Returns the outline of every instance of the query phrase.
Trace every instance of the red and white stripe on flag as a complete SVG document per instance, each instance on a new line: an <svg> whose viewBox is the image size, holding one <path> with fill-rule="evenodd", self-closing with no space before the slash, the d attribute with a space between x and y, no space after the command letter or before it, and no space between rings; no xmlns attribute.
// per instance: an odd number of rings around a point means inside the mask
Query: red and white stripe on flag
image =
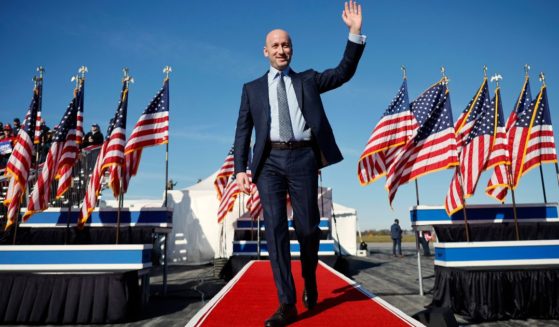
<svg viewBox="0 0 559 327"><path fill-rule="evenodd" d="M407 82L405 78L399 91L386 110L379 122L375 127L358 162L358 166L357 173L360 184L365 185L369 184L386 174L390 166L399 152L398 149L408 142L412 135L418 128L418 124L410 108L407 89Z"/></svg>
<svg viewBox="0 0 559 327"><path fill-rule="evenodd" d="M230 177L234 174L234 154L233 147L229 152L224 161L218 172L214 181L214 185L218 194L218 200L222 200L221 199Z"/></svg>

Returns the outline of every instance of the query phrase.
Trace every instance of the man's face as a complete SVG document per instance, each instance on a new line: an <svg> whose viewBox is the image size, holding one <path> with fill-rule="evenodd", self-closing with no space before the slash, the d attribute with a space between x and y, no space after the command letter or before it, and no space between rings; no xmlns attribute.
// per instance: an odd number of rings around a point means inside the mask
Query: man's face
<svg viewBox="0 0 559 327"><path fill-rule="evenodd" d="M274 30L269 32L266 38L266 43L264 49L264 55L269 59L271 66L279 70L283 70L289 66L292 57L293 51L290 36L286 31L282 30Z"/></svg>
<svg viewBox="0 0 559 327"><path fill-rule="evenodd" d="M91 130L92 130L92 133L96 133L100 130L95 126L93 126Z"/></svg>

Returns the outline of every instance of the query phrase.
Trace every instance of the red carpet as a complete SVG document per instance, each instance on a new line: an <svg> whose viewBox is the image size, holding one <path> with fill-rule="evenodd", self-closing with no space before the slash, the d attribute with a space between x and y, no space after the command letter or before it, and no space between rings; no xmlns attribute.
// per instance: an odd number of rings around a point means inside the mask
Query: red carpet
<svg viewBox="0 0 559 327"><path fill-rule="evenodd" d="M292 269L298 294L297 310L299 314L297 321L289 326L412 326L421 324L377 297L368 295L356 288L351 281L320 262L317 272L319 298L317 306L311 311L306 310L300 300L300 295L304 287L299 261L292 261ZM263 326L266 319L275 312L279 304L277 298L270 265L268 261L252 261L218 294L189 322L187 326Z"/></svg>

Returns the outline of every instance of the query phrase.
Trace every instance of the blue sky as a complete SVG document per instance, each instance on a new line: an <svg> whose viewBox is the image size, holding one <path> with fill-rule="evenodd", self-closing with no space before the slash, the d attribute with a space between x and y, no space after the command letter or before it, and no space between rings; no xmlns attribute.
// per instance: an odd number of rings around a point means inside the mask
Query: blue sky
<svg viewBox="0 0 559 327"><path fill-rule="evenodd" d="M179 188L187 187L218 169L232 144L242 84L264 74L269 64L262 54L265 33L280 26L291 33L294 45L293 70L300 71L310 68L321 70L335 66L340 61L348 31L341 18L343 1L270 1L22 1L6 0L0 2L0 39L3 45L0 57L0 121L11 122L14 117L23 117L31 98L32 78L38 65L46 67L43 106L43 114L50 126L57 124L71 97L73 85L70 78L82 64L88 66L85 96L85 126L98 122L104 131L117 105L123 67L128 67L136 82L130 89L128 122L129 130L161 85L163 77L161 70L166 65L172 66L171 84L170 175ZM510 113L523 82L523 64L531 64L532 94L536 95L540 86L537 73L545 71L553 122L559 122L557 98L559 69L557 62L559 27L556 20L559 4L555 1L363 1L364 32L368 37L367 46L356 74L349 83L323 96L324 104L339 145L345 157L345 161L324 170L324 185L333 187L334 201L358 210L360 229L387 228L394 218L400 218L404 227L409 227L408 208L416 203L414 184L402 185L396 197L393 211L389 207L383 179L365 187L359 185L356 175L357 161L372 130L401 84L401 64L407 65L410 100L440 78L440 66L445 65L449 78L454 117L457 118L482 82L482 65L488 65L489 74L500 73L504 78L501 84L505 116ZM164 146L144 151L139 175L133 179L128 198L159 198L163 192L164 176ZM421 204L442 205L451 179L451 171L443 171L419 179ZM517 194L518 202L543 202L538 169L523 176ZM544 169L548 201L558 201L559 191L553 165L545 165ZM468 203L493 203L480 188ZM479 185L484 187L489 176L484 173Z"/></svg>

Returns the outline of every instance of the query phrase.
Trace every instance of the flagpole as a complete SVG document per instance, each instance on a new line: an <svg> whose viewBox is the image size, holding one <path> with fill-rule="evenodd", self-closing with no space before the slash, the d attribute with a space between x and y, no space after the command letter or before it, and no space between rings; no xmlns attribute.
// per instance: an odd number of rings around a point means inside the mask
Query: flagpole
<svg viewBox="0 0 559 327"><path fill-rule="evenodd" d="M40 102L39 103L39 112L42 112L42 90L43 84L42 86L43 78L43 74L45 71L44 67L41 66L37 67L37 72L39 72L39 76L38 79L40 80L41 84L41 94L39 98ZM39 138L39 143L35 144L35 168L36 176L38 176L39 154L40 144L40 140ZM33 140L35 140L35 135L36 131L33 131ZM37 76L32 79L36 82ZM41 123L36 120L36 124ZM37 126L35 126L35 129L37 129Z"/></svg>
<svg viewBox="0 0 559 327"><path fill-rule="evenodd" d="M544 203L548 204L547 203L547 199L546 192L545 182L544 180L543 169L541 163L540 163L539 167L541 183L542 187L542 191L543 193Z"/></svg>
<svg viewBox="0 0 559 327"><path fill-rule="evenodd" d="M120 173L116 175L119 177L119 192L118 201L117 216L116 231L115 244L119 244L120 232L121 216L121 212L123 205L123 188L124 172L122 169L122 164L116 168ZM129 70L126 66L123 70L123 82L126 83L125 94L127 100L128 94L129 83L134 83L134 79L128 74ZM124 98L120 100L124 102Z"/></svg>
<svg viewBox="0 0 559 327"><path fill-rule="evenodd" d="M68 203L68 208L66 220L66 227L64 237L64 244L67 245L68 243L68 235L70 227L71 214L72 204L71 198L71 194L73 190L73 180L74 176L73 172L73 168L71 169L70 180L70 184L68 190L66 191L66 195ZM80 79L79 75L75 75L72 79L72 81L75 77L76 83L76 90L78 90L80 86L80 84L82 80ZM82 79L85 75L85 71L80 68L80 72L82 72Z"/></svg>
<svg viewBox="0 0 559 327"><path fill-rule="evenodd" d="M519 241L520 239L520 235L518 221L516 201L515 196L515 192L512 183L513 183L512 176L512 171L511 164L505 166L507 176L508 174L507 178L509 182L509 188L510 186L513 208L513 214L516 240ZM491 78L492 83L494 80L496 83L497 90L500 88L499 81L503 79L502 75L496 74ZM496 115L498 115L498 112L496 112ZM497 107L497 102L496 105Z"/></svg>
<svg viewBox="0 0 559 327"><path fill-rule="evenodd" d="M513 188L511 186L511 193L513 205L513 210L514 224L515 228L516 240L519 241L520 239L519 224L518 226L517 210L515 196L515 192Z"/></svg>
<svg viewBox="0 0 559 327"><path fill-rule="evenodd" d="M39 74L39 77L35 76L33 78L34 86L34 90L38 86L38 82L41 81L41 93L42 91L42 86L43 74L45 70L42 66L35 68ZM16 219L14 223L14 230L12 243L16 246L17 235L17 231L19 226L20 220L20 212L21 212L20 208L16 211L18 211ZM35 164L35 169L36 175L38 178L38 145L35 145L35 153L36 157ZM42 106L42 93L39 98L40 101L38 105L40 109ZM26 187L26 199L28 198L27 195L29 191L28 187ZM32 131L33 135L33 141L34 139L35 131ZM20 204L21 205L21 201Z"/></svg>
<svg viewBox="0 0 559 327"><path fill-rule="evenodd" d="M469 226L467 217L466 206L466 202L464 194L464 187L463 189L464 182L463 177L460 171L460 167L458 165L456 169L459 179L461 182L461 186L460 184L461 190L461 198L463 205L463 209L462 207L463 212L465 228L466 241L470 243Z"/></svg>
<svg viewBox="0 0 559 327"><path fill-rule="evenodd" d="M169 144L168 140L166 144L165 165L165 190L164 207L167 207L168 187L167 188L168 180L168 164L169 148ZM166 66L163 70L163 71L166 75L165 81L169 79L169 75L172 71L172 69L170 66ZM167 106L169 105L168 103Z"/></svg>
<svg viewBox="0 0 559 327"><path fill-rule="evenodd" d="M163 270L163 283L164 287L163 290L163 294L166 295L167 291L167 254L168 234L165 234L164 239L164 250L163 257L164 255ZM166 143L165 164L165 182L164 207L167 208L168 206L168 172L169 142L169 138ZM169 66L165 66L162 72L166 74L165 81L169 80L169 75L172 71L172 68ZM169 102L165 105L169 106Z"/></svg>
<svg viewBox="0 0 559 327"><path fill-rule="evenodd" d="M420 205L419 194L418 187L418 183L417 179L413 180L415 181L415 185L416 197L416 203L418 207Z"/></svg>
<svg viewBox="0 0 559 327"><path fill-rule="evenodd" d="M419 196L418 182L416 178L414 181L415 182L416 200L416 204L418 207L420 203ZM403 66L402 64L401 68L404 80L407 80L407 70L404 64ZM444 67L443 69L443 77L444 75Z"/></svg>
<svg viewBox="0 0 559 327"><path fill-rule="evenodd" d="M515 230L516 238L517 241L520 240L520 235L518 222L517 213L516 201L515 199L514 182L512 178L512 169L511 165L507 165L507 168L506 168L508 176L510 191L511 189L511 193L513 205L513 214Z"/></svg>

